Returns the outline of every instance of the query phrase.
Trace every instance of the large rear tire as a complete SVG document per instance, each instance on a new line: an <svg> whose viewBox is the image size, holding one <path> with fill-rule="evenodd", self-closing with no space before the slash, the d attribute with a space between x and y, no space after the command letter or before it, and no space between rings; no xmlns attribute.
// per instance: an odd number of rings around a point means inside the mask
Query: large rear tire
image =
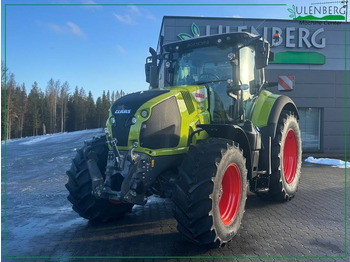
<svg viewBox="0 0 350 262"><path fill-rule="evenodd" d="M178 223L178 230L188 239L200 245L208 245L212 247L219 247L232 240L239 228L241 223L245 208L247 189L247 173L245 159L238 145L229 140L215 138L211 138L202 143L191 147L179 170L180 173L176 181L176 189L173 198L175 206L174 215Z"/></svg>
<svg viewBox="0 0 350 262"><path fill-rule="evenodd" d="M273 140L272 151L272 173L270 183L269 195L274 199L278 201L290 201L296 194L298 187L300 178L302 158L302 150L300 129L296 117L290 112L286 111L282 111L277 127L275 139Z"/></svg>
<svg viewBox="0 0 350 262"><path fill-rule="evenodd" d="M104 174L107 161L108 149L105 136L98 138L94 138L92 141L86 142L85 146L78 150L76 155L72 162L71 168L67 171L68 179L66 186L69 192L68 200L73 204L73 210L77 212L82 217L94 222L106 221L122 217L126 213L131 211L133 205L119 202L111 202L105 199L98 199L93 196L92 191L92 182L87 165L88 155L93 150L96 154L98 159L97 164L102 174Z"/></svg>

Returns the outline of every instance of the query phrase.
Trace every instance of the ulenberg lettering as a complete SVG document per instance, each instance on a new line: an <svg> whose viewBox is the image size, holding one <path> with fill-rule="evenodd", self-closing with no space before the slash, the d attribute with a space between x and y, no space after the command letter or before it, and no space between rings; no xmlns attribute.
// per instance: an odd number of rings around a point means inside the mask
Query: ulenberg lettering
<svg viewBox="0 0 350 262"><path fill-rule="evenodd" d="M326 48L326 39L322 37L322 33L324 32L324 28L320 28L314 32L310 32L307 28L303 28L287 27L283 29L278 27L271 27L273 28L264 27L258 31L252 26L250 26L250 33L263 36L267 40L274 46L280 46L284 41L287 48L294 48L296 47L301 48L306 46L308 48L314 47L317 48ZM224 29L226 30L226 33L235 32L235 31L232 27L219 25L218 28L218 33L223 33ZM237 32L243 32L249 30L249 26L240 26L236 28L236 33ZM215 32L211 32L211 26L206 24L206 35L215 34ZM281 38L276 42L274 41L273 36L275 33L279 33Z"/></svg>
<svg viewBox="0 0 350 262"><path fill-rule="evenodd" d="M116 109L115 114L130 114L131 110L129 109L125 110L117 110Z"/></svg>
<svg viewBox="0 0 350 262"><path fill-rule="evenodd" d="M295 13L298 15L340 15L338 14L344 15L346 14L346 10L345 7L331 6L296 6L295 9Z"/></svg>

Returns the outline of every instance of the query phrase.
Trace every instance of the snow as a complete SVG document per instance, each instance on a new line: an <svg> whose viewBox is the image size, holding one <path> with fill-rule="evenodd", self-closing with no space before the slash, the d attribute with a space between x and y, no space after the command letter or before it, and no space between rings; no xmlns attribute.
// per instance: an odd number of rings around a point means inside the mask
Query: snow
<svg viewBox="0 0 350 262"><path fill-rule="evenodd" d="M20 143L20 145L31 145L42 141L48 139L48 136L42 136L35 138L31 139L28 141Z"/></svg>
<svg viewBox="0 0 350 262"><path fill-rule="evenodd" d="M23 179L38 179L38 187L34 190L41 190L40 185L49 174L55 177L62 177L66 179L65 171L68 170L71 164L71 159L75 156L77 148L81 148L84 144L84 141L90 139L94 136L99 136L103 135L103 130L101 127L100 129L84 130L73 132L69 132L52 134L22 138L10 140L12 142L7 141L6 150L6 155L5 152L5 143L2 143L1 148L1 171L3 174L6 170L7 178L7 185L11 185L11 183L17 183L22 184L22 189L26 192L30 192L33 190L23 185ZM65 181L61 183L64 185ZM21 174L21 176L16 175Z"/></svg>
<svg viewBox="0 0 350 262"><path fill-rule="evenodd" d="M103 129L99 128L97 129L83 130L79 131L69 132L62 132L53 134L49 134L36 136L32 136L23 138L19 138L6 140L6 144L12 143L16 142L17 145L31 145L39 143L44 141L50 138L50 142L56 142L62 140L60 139L77 137L78 138L87 134L92 133L102 133ZM3 144L4 146L5 142L3 139L1 142L2 146Z"/></svg>
<svg viewBox="0 0 350 262"><path fill-rule="evenodd" d="M345 162L341 160L328 158L315 158L311 156L309 156L306 160L305 158L305 162L316 164L327 165L335 167L344 168L350 168L350 162Z"/></svg>

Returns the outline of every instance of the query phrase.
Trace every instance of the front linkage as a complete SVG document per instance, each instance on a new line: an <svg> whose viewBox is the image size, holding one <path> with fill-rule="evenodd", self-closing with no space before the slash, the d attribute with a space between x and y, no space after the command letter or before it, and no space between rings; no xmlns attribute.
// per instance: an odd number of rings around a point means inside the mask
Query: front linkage
<svg viewBox="0 0 350 262"><path fill-rule="evenodd" d="M89 151L87 165L92 183L92 193L96 198L107 199L113 201L117 201L141 205L145 205L147 201L146 191L148 187L147 186L151 179L152 159L148 155L133 152L135 148L130 149L129 151L119 152L116 139L111 137L107 128L105 130L107 140L106 142L112 150L108 152L108 155L105 176L103 176L97 164L98 159L96 153L93 151ZM121 190L113 190L112 187L113 176L120 174L123 178L121 184L116 186Z"/></svg>

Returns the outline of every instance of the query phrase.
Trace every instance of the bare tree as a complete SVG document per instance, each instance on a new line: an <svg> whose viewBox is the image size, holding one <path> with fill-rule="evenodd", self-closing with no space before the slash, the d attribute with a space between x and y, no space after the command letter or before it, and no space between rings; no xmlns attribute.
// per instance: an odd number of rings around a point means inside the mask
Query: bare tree
<svg viewBox="0 0 350 262"><path fill-rule="evenodd" d="M60 99L59 97L60 102L60 106L61 106L60 110L61 116L60 118L61 122L60 126L61 130L61 132L64 132L65 130L67 115L67 108L69 89L69 85L67 81L63 83L62 87L61 85L60 95Z"/></svg>
<svg viewBox="0 0 350 262"><path fill-rule="evenodd" d="M47 84L46 95L48 99L49 113L50 111L49 124L50 122L49 131L50 133L54 133L56 132L57 122L56 124L57 118L56 114L57 112L57 105L58 95L60 87L60 82L58 79L56 82L51 78Z"/></svg>

